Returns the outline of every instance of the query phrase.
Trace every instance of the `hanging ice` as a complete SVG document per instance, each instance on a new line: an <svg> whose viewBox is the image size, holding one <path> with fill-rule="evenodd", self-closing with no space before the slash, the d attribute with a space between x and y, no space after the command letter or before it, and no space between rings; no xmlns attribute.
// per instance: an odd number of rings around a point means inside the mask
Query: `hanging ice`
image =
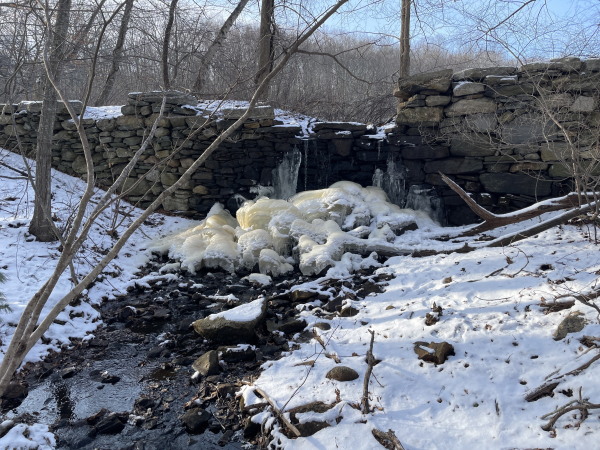
<svg viewBox="0 0 600 450"><path fill-rule="evenodd" d="M399 157L399 155L395 161L394 155L390 152L387 161L387 168L385 172L378 168L375 171L373 178L373 186L379 187L385 191L391 202L401 207L405 205L406 199L405 176L405 169Z"/></svg>
<svg viewBox="0 0 600 450"><path fill-rule="evenodd" d="M421 211L427 214L433 221L442 226L446 224L446 220L443 200L434 188L429 185L414 185L410 187L406 203L406 207L417 211Z"/></svg>
<svg viewBox="0 0 600 450"><path fill-rule="evenodd" d="M287 200L295 194L297 190L298 175L302 157L301 153L296 146L292 151L284 154L282 162L273 171L273 183L275 190L275 198Z"/></svg>

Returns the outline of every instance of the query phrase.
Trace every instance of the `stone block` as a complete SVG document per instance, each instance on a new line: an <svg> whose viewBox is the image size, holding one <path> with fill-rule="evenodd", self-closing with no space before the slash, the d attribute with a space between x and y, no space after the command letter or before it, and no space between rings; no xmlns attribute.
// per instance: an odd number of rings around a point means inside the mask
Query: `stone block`
<svg viewBox="0 0 600 450"><path fill-rule="evenodd" d="M552 134L556 133L557 128L546 115L534 113L527 113L516 118L512 121L502 126L501 130L502 142L509 144L522 144L538 142L542 142L549 138Z"/></svg>
<svg viewBox="0 0 600 450"><path fill-rule="evenodd" d="M446 159L426 162L424 168L425 173L436 173L440 172L446 174L458 174L479 173L483 168L483 164L482 160L461 158L450 158Z"/></svg>
<svg viewBox="0 0 600 450"><path fill-rule="evenodd" d="M248 118L255 119L274 119L275 116L273 106L256 106L250 114ZM225 108L222 110L224 118L228 120L236 120L240 118L245 113L247 108L243 107L244 108Z"/></svg>
<svg viewBox="0 0 600 450"><path fill-rule="evenodd" d="M536 91L535 86L531 83L519 83L521 84L510 85L490 86L486 89L485 94L487 96L496 98L501 97L511 97L524 94L529 95L533 95Z"/></svg>
<svg viewBox="0 0 600 450"><path fill-rule="evenodd" d="M596 72L600 71L600 58L595 58L597 59L589 59L583 62L581 70L582 73Z"/></svg>
<svg viewBox="0 0 600 450"><path fill-rule="evenodd" d="M162 203L163 207L166 211L187 211L189 208L189 198L180 198L172 196L168 196Z"/></svg>
<svg viewBox="0 0 600 450"><path fill-rule="evenodd" d="M443 118L443 107L430 107L410 108L399 110L396 119L396 125L405 125L417 127L424 126L428 127L431 126L435 126L439 124Z"/></svg>
<svg viewBox="0 0 600 450"><path fill-rule="evenodd" d="M587 96L578 96L575 100L570 107L570 111L575 112L592 112L596 108L597 102L595 98Z"/></svg>
<svg viewBox="0 0 600 450"><path fill-rule="evenodd" d="M524 174L496 173L485 173L480 176L480 180L483 185L485 191L492 193L526 195L533 197L544 197L551 194L551 181Z"/></svg>
<svg viewBox="0 0 600 450"><path fill-rule="evenodd" d="M453 117L472 114L485 113L492 113L496 111L496 102L489 98L479 98L477 99L464 99L454 103L445 108L444 112L447 117Z"/></svg>
<svg viewBox="0 0 600 450"><path fill-rule="evenodd" d="M439 106L444 106L448 105L451 101L451 97L450 96L440 95L430 95L432 96L427 96L425 100L426 106L432 107Z"/></svg>
<svg viewBox="0 0 600 450"><path fill-rule="evenodd" d="M510 76L516 73L517 69L515 67L505 66L499 66L501 67L477 68L473 68L465 69L455 73L451 78L455 81L464 81L462 80L480 81L484 79L489 76L496 76L501 77Z"/></svg>
<svg viewBox="0 0 600 450"><path fill-rule="evenodd" d="M116 123L121 129L126 130L135 130L139 128L143 128L144 124L143 119L139 117L128 115L123 115L125 116L120 116L116 119ZM102 130L105 131L107 130Z"/></svg>
<svg viewBox="0 0 600 450"><path fill-rule="evenodd" d="M485 91L485 85L481 83L475 82L462 81L458 83L454 86L453 92L453 96L458 97L477 94Z"/></svg>
<svg viewBox="0 0 600 450"><path fill-rule="evenodd" d="M444 158L449 156L449 151L448 147L440 146L435 146L423 145L421 146L409 147L402 149L402 157L405 159L437 159Z"/></svg>
<svg viewBox="0 0 600 450"><path fill-rule="evenodd" d="M451 139L450 153L454 156L493 156L498 149L498 141L485 134L471 133L467 133L458 135L457 135Z"/></svg>
<svg viewBox="0 0 600 450"><path fill-rule="evenodd" d="M156 103L161 104L166 95L166 103L168 104L181 106L186 105L196 106L198 103L197 98L191 95L183 93L179 91L172 90L167 92L159 91L146 92L142 93L136 92L128 94L128 98L133 100L146 102L149 103Z"/></svg>
<svg viewBox="0 0 600 450"><path fill-rule="evenodd" d="M453 70L451 69L445 69L439 71L422 74L413 75L399 80L398 85L395 89L393 95L399 98L406 99L425 90L434 91L444 93L450 89Z"/></svg>
<svg viewBox="0 0 600 450"><path fill-rule="evenodd" d="M515 173L525 171L539 171L548 169L548 164L539 162L519 162L510 166L509 173Z"/></svg>

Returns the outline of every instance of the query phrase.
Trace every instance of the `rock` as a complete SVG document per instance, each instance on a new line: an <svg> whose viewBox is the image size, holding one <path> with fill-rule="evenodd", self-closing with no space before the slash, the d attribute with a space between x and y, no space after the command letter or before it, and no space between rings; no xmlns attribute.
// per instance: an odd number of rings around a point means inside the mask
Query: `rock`
<svg viewBox="0 0 600 450"><path fill-rule="evenodd" d="M342 382L352 381L359 378L359 374L355 370L350 368L346 366L336 366L327 372L326 378L331 379Z"/></svg>
<svg viewBox="0 0 600 450"><path fill-rule="evenodd" d="M418 359L436 364L443 364L447 360L448 356L455 355L454 348L451 344L444 342L438 343L434 342L428 343L419 341L415 343L414 351L418 355ZM423 347L430 349L431 351L425 350Z"/></svg>
<svg viewBox="0 0 600 450"><path fill-rule="evenodd" d="M0 423L0 438L4 437L10 430L14 427L15 423L13 420L6 420Z"/></svg>
<svg viewBox="0 0 600 450"><path fill-rule="evenodd" d="M123 422L115 415L112 414L101 419L96 425L96 429L98 434L118 434L123 430L125 426Z"/></svg>
<svg viewBox="0 0 600 450"><path fill-rule="evenodd" d="M584 314L578 311L574 311L569 314L559 325L553 336L554 340L561 340L565 338L569 333L576 333L582 331L584 328L586 323L585 321Z"/></svg>
<svg viewBox="0 0 600 450"><path fill-rule="evenodd" d="M412 127L427 126L436 126L443 120L444 116L443 108L440 106L435 107L428 107L410 108L402 109L397 112L396 121L396 125L407 125Z"/></svg>
<svg viewBox="0 0 600 450"><path fill-rule="evenodd" d="M458 174L479 173L483 168L483 163L481 160L458 158L450 158L427 162L425 163L424 168L425 173L432 173L436 174L439 172L446 174Z"/></svg>
<svg viewBox="0 0 600 450"><path fill-rule="evenodd" d="M244 426L243 433L243 438L248 439L252 438L261 431L261 424L252 421L250 416L250 418L248 418Z"/></svg>
<svg viewBox="0 0 600 450"><path fill-rule="evenodd" d="M178 91L173 90L165 92L158 91L139 93L129 93L128 98L139 102L156 103L161 104L166 95L166 103L179 106L186 105L194 106L198 104L197 98L191 95Z"/></svg>
<svg viewBox="0 0 600 450"><path fill-rule="evenodd" d="M304 319L297 319L291 318L276 325L275 329L284 333L289 334L294 334L303 331L307 324Z"/></svg>
<svg viewBox="0 0 600 450"><path fill-rule="evenodd" d="M116 124L124 130L135 130L140 128L144 128L144 123L143 118L132 115L123 115L116 118Z"/></svg>
<svg viewBox="0 0 600 450"><path fill-rule="evenodd" d="M489 133L495 131L498 124L498 120L495 113L491 113L487 114L475 114L464 117L464 126L470 131L474 131L482 133ZM488 141L490 140L488 137Z"/></svg>
<svg viewBox="0 0 600 450"><path fill-rule="evenodd" d="M444 106L448 105L451 101L451 96L437 95L426 96L425 102L426 106L432 107L439 106Z"/></svg>
<svg viewBox="0 0 600 450"><path fill-rule="evenodd" d="M578 96L570 107L570 111L575 112L591 112L595 109L596 105L596 99L592 97L586 96Z"/></svg>
<svg viewBox="0 0 600 450"><path fill-rule="evenodd" d="M76 157L76 159L72 162L71 166L74 171L79 174L85 174L87 171L86 161L84 156L80 155Z"/></svg>
<svg viewBox="0 0 600 450"><path fill-rule="evenodd" d="M349 139L332 139L330 142L330 147L333 151L332 153L336 154L340 156L348 156L352 153L353 140Z"/></svg>
<svg viewBox="0 0 600 450"><path fill-rule="evenodd" d="M180 418L180 419L184 424L188 432L194 433L200 431L207 426L209 421L211 417L210 413L201 408L192 408L184 413Z"/></svg>
<svg viewBox="0 0 600 450"><path fill-rule="evenodd" d="M451 69L446 69L438 71L422 74L413 75L406 78L399 78L398 85L394 91L393 95L398 98L407 99L420 92L426 90L431 90L439 92L446 92L450 88L453 70Z"/></svg>
<svg viewBox="0 0 600 450"><path fill-rule="evenodd" d="M445 108L444 112L447 117L455 117L465 115L483 113L492 113L496 111L496 103L493 99L487 98L480 98L476 99L463 99L456 102Z"/></svg>
<svg viewBox="0 0 600 450"><path fill-rule="evenodd" d="M495 193L522 195L527 195L533 197L542 197L550 195L552 182L543 179L539 180L535 178L525 174L491 173L485 173L480 175L480 180L483 185L486 192Z"/></svg>
<svg viewBox="0 0 600 450"><path fill-rule="evenodd" d="M210 341L226 344L237 344L246 342L254 338L255 334L254 329L264 318L267 310L267 300L263 298L218 314L213 314L204 319L197 320L194 324L195 331L206 339Z"/></svg>
<svg viewBox="0 0 600 450"><path fill-rule="evenodd" d="M256 119L274 119L275 116L273 106L256 106L250 114L249 118ZM224 108L222 111L225 119L230 120L238 119L246 112L246 108Z"/></svg>
<svg viewBox="0 0 600 450"><path fill-rule="evenodd" d="M291 291L289 295L292 302L300 302L305 301L314 297L318 294L317 293L313 291L298 289Z"/></svg>
<svg viewBox="0 0 600 450"><path fill-rule="evenodd" d="M214 375L219 373L219 369L218 352L214 350L210 350L197 359L192 365L192 368L203 376L207 376Z"/></svg>
<svg viewBox="0 0 600 450"><path fill-rule="evenodd" d="M67 367L61 370L60 373L61 378L65 379L70 378L76 374L77 372L76 368L73 366L69 366L71 367Z"/></svg>
<svg viewBox="0 0 600 450"><path fill-rule="evenodd" d="M359 310L351 306L347 306L347 307L342 308L340 312L340 317L352 317L358 314Z"/></svg>
<svg viewBox="0 0 600 450"><path fill-rule="evenodd" d="M451 139L450 153L454 156L493 156L499 147L497 140L485 134L471 133L456 136Z"/></svg>
<svg viewBox="0 0 600 450"><path fill-rule="evenodd" d="M0 398L4 399L13 400L23 399L27 397L28 393L28 389L25 385L18 383L10 382L5 391Z"/></svg>
<svg viewBox="0 0 600 450"><path fill-rule="evenodd" d="M511 173L515 173L519 172L532 170L533 171L547 170L549 165L544 163L538 162L521 162L511 165L509 171Z"/></svg>
<svg viewBox="0 0 600 450"><path fill-rule="evenodd" d="M170 196L165 199L162 204L164 209L167 211L187 211L189 208L189 198L181 198Z"/></svg>
<svg viewBox="0 0 600 450"><path fill-rule="evenodd" d="M598 59L589 59L585 61L584 60L581 70L583 73L596 72L600 71L600 58L596 58Z"/></svg>
<svg viewBox="0 0 600 450"><path fill-rule="evenodd" d="M313 325L314 328L322 329L320 330L326 331L331 329L331 325L329 323L323 322L318 322Z"/></svg>
<svg viewBox="0 0 600 450"><path fill-rule="evenodd" d="M150 190L151 186L149 182L145 179L130 178L126 178L123 187L123 191L127 191L133 187L133 189L127 194L130 196L140 196L146 194ZM135 187L132 186L139 182Z"/></svg>
<svg viewBox="0 0 600 450"><path fill-rule="evenodd" d="M367 131L367 125L365 124L350 122L318 122L313 125L313 130L316 132L325 129L336 130L359 131Z"/></svg>
<svg viewBox="0 0 600 450"><path fill-rule="evenodd" d="M480 81L484 79L488 76L509 76L514 74L518 70L514 67L503 66L499 67L479 68L473 68L465 69L455 73L451 78L455 81L461 81L465 80Z"/></svg>
<svg viewBox="0 0 600 450"><path fill-rule="evenodd" d="M485 85L481 83L473 82L460 82L455 86L453 90L453 96L458 97L477 94L483 92L485 89Z"/></svg>
<svg viewBox="0 0 600 450"><path fill-rule="evenodd" d="M154 346L146 353L146 357L149 358L155 358L159 357L163 350L163 347L159 346Z"/></svg>
<svg viewBox="0 0 600 450"><path fill-rule="evenodd" d="M522 84L504 85L495 86L486 91L485 95L496 98L503 97L510 97L520 95L525 95L529 96L533 95L536 91L535 86L530 83L520 83Z"/></svg>
<svg viewBox="0 0 600 450"><path fill-rule="evenodd" d="M223 361L228 362L232 362L253 361L256 357L256 353L254 349L250 346L234 347L222 346L217 348L217 351Z"/></svg>
<svg viewBox="0 0 600 450"><path fill-rule="evenodd" d="M449 152L448 147L440 146L435 146L423 145L421 146L409 147L402 149L402 157L405 159L435 159L444 158L449 156Z"/></svg>

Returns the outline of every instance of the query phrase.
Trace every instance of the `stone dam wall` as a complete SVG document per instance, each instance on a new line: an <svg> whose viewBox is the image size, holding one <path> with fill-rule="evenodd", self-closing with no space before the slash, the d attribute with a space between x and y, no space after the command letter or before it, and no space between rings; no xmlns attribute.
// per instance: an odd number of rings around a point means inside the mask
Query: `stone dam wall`
<svg viewBox="0 0 600 450"><path fill-rule="evenodd" d="M163 208L201 219L217 200L234 212L244 199L251 199L271 189L272 195L285 197L296 191L324 188L337 181L348 180L364 185L379 185L399 205L428 211L443 224L457 225L475 222L477 218L441 179L438 172L446 173L484 207L499 213L518 209L545 198L560 195L570 188L569 174L559 160L560 153L569 150L564 134L549 118L549 113L564 126L579 151L591 157L598 151L600 60L581 61L571 58L515 68L509 67L470 69L455 73L449 70L414 76L400 81L393 95L400 98L395 125L382 129L356 123L294 121L288 116L276 117L270 106L258 107L242 128L224 142L192 177L192 181L163 203ZM192 162L243 112L243 108L225 108L199 132L194 133L206 120L210 108L189 95L169 91L165 113L153 141L130 176L129 185L140 178L144 178L128 199L144 208L167 186L172 185ZM122 108L89 108L84 119L87 137L92 146L98 185L108 186L123 169L158 116L163 93L132 93ZM0 117L0 147L15 151L17 132L27 152L34 153L41 102L22 102L14 105L3 105ZM53 167L68 174L84 177L85 169L82 146L64 105L59 103L52 149ZM81 108L81 103L73 101L74 108ZM173 152L182 143L183 149Z"/></svg>

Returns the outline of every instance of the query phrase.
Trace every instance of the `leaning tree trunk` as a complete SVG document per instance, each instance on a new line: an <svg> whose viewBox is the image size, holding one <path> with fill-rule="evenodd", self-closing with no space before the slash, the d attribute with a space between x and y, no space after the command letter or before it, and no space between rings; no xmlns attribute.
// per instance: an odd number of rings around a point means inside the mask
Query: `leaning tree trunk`
<svg viewBox="0 0 600 450"><path fill-rule="evenodd" d="M256 86L259 86L272 70L273 56L273 28L274 0L262 0L261 5L261 16L259 42L258 51L259 51L258 60L258 70L255 79ZM267 91L266 89L258 93L260 99L264 99L267 95Z"/></svg>
<svg viewBox="0 0 600 450"><path fill-rule="evenodd" d="M129 23L134 2L134 0L127 0L125 6L124 13L121 21L117 41L113 52L112 65L103 88L95 103L96 106L102 106L106 105L113 89L118 71L119 71L123 56L123 49L127 32L129 27Z"/></svg>
<svg viewBox="0 0 600 450"><path fill-rule="evenodd" d="M172 29L173 24L178 0L172 0L169 9L169 16L167 24L165 29L165 33L163 41L162 58L163 88L166 91L170 89L170 82L168 60L169 46Z"/></svg>
<svg viewBox="0 0 600 450"><path fill-rule="evenodd" d="M43 101L37 139L35 183L36 189L36 196L34 204L34 214L28 231L40 241L47 242L58 240L44 211L51 211L51 176L52 142L57 106L57 92L45 75ZM55 78L59 78L59 69L62 61L70 17L71 0L58 0L56 21L49 53L49 60L50 68Z"/></svg>
<svg viewBox="0 0 600 450"><path fill-rule="evenodd" d="M213 59L218 50L222 45L230 29L247 4L249 0L240 0L238 4L223 25L200 62L198 74L193 89L196 93L200 93L205 84L209 69Z"/></svg>
<svg viewBox="0 0 600 450"><path fill-rule="evenodd" d="M400 78L407 78L410 74L410 16L411 0L402 0L401 13L401 25L400 48L400 70L399 72Z"/></svg>

